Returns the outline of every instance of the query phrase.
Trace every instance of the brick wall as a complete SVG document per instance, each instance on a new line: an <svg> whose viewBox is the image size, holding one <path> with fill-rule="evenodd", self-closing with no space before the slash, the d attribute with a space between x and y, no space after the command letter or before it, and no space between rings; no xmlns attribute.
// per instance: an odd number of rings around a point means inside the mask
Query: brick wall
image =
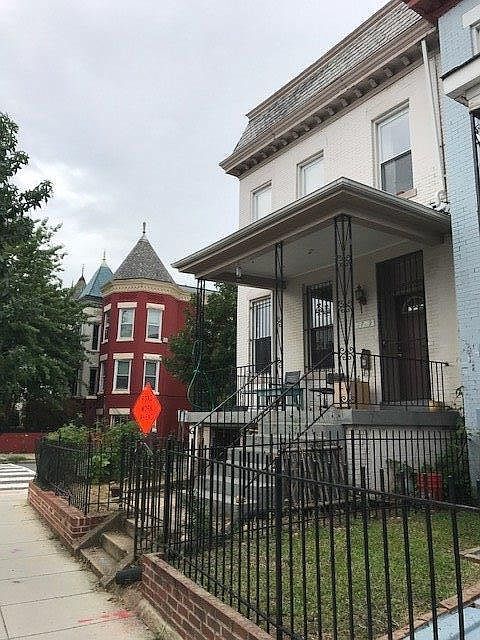
<svg viewBox="0 0 480 640"><path fill-rule="evenodd" d="M21 433L16 432L12 433L0 433L0 453L34 453L35 451L37 442L46 434L42 433Z"/></svg>
<svg viewBox="0 0 480 640"><path fill-rule="evenodd" d="M462 382L464 386L465 418L466 426L470 434L470 463L472 478L477 478L480 472L479 448L480 444L480 272L480 236L475 178L475 168L470 119L468 108L445 96L442 102L448 196L451 207L452 234L459 333L459 346ZM478 0L464 0L438 20L441 51L442 71L446 72L470 58L473 53L472 37L469 27L463 25L463 15L478 4Z"/></svg>
<svg viewBox="0 0 480 640"><path fill-rule="evenodd" d="M32 482L29 486L28 495L29 504L33 507L46 522L52 530L56 532L59 536L68 546L73 547L75 542L103 521L108 516L104 514L93 514L86 516L79 510L73 506L69 506L67 501L51 491L45 491Z"/></svg>
<svg viewBox="0 0 480 640"><path fill-rule="evenodd" d="M186 640L271 640L272 637L234 610L217 599L179 572L156 554L143 556L142 593L167 624Z"/></svg>

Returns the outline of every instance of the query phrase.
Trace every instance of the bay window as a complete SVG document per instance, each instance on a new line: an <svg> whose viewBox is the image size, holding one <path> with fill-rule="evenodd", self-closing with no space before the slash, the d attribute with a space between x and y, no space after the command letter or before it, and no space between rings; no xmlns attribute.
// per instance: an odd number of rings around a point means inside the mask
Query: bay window
<svg viewBox="0 0 480 640"><path fill-rule="evenodd" d="M146 339L148 341L161 341L161 334L163 311L163 306L159 305L147 305L147 316Z"/></svg>
<svg viewBox="0 0 480 640"><path fill-rule="evenodd" d="M120 340L130 340L133 338L134 328L134 316L135 312L134 308L119 308L118 334L117 339Z"/></svg>
<svg viewBox="0 0 480 640"><path fill-rule="evenodd" d="M129 392L130 387L131 365L132 361L129 359L115 359L114 379L113 390L123 392Z"/></svg>

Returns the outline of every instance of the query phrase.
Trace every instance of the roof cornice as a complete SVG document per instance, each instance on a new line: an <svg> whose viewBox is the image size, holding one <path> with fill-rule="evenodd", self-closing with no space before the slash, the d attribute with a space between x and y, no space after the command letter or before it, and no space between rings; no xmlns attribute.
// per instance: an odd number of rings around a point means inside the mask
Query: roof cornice
<svg viewBox="0 0 480 640"><path fill-rule="evenodd" d="M139 278L135 279L112 280L105 285L102 290L103 295L106 296L116 293L120 293L143 292L170 295L178 300L188 302L192 296L180 288L176 283L171 283L160 281Z"/></svg>
<svg viewBox="0 0 480 640"><path fill-rule="evenodd" d="M422 39L429 38L431 43L437 44L436 28L424 21L420 21L374 55L317 93L301 108L288 115L250 143L235 151L219 164L226 172L238 177L285 149L289 145L311 131L320 129L359 104L371 95L404 75L421 62L421 51L418 45ZM274 95L276 99L292 86L286 85ZM396 1L387 5L387 9L400 3ZM253 110L250 114L258 112ZM267 105L265 100L263 107Z"/></svg>

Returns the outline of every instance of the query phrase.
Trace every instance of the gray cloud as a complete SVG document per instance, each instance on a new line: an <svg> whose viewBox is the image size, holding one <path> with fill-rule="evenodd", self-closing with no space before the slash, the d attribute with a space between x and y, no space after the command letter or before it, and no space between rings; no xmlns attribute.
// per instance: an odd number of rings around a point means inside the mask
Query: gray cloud
<svg viewBox="0 0 480 640"><path fill-rule="evenodd" d="M31 166L22 178L25 183L48 177L55 183L55 196L43 212L54 221L64 224L58 238L66 246L65 283L77 278L83 263L88 277L97 266L104 248L109 262L114 270L141 234L141 222L146 219L149 238L166 264L235 229L238 208L236 180L223 174L217 163L231 151L247 120L241 115L296 74L383 4L377 0L342 0L332 5L319 1L253 0L236 1L142 0L130 3L123 0L4 0L0 5L0 109L8 112L21 127L21 144L31 157ZM174 274L178 281L186 281L185 276Z"/></svg>

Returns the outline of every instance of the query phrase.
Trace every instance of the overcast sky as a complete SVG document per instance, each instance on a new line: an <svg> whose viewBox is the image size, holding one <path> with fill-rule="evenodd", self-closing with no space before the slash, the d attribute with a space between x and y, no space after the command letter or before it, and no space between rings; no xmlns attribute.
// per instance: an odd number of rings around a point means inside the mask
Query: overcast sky
<svg viewBox="0 0 480 640"><path fill-rule="evenodd" d="M63 225L58 237L66 247L65 283L78 279L83 263L87 280L97 267L105 248L108 265L115 270L141 234L141 222L147 221L147 236L169 269L172 262L236 229L238 180L223 173L218 164L232 150L246 123L245 113L303 69L385 3L378 0L338 0L332 4L322 0L130 0L0 0L0 109L7 112L20 126L21 145L30 155L30 166L22 180L27 183L48 177L54 183L55 195L43 212L53 221ZM179 282L188 282L188 277L170 271Z"/></svg>

